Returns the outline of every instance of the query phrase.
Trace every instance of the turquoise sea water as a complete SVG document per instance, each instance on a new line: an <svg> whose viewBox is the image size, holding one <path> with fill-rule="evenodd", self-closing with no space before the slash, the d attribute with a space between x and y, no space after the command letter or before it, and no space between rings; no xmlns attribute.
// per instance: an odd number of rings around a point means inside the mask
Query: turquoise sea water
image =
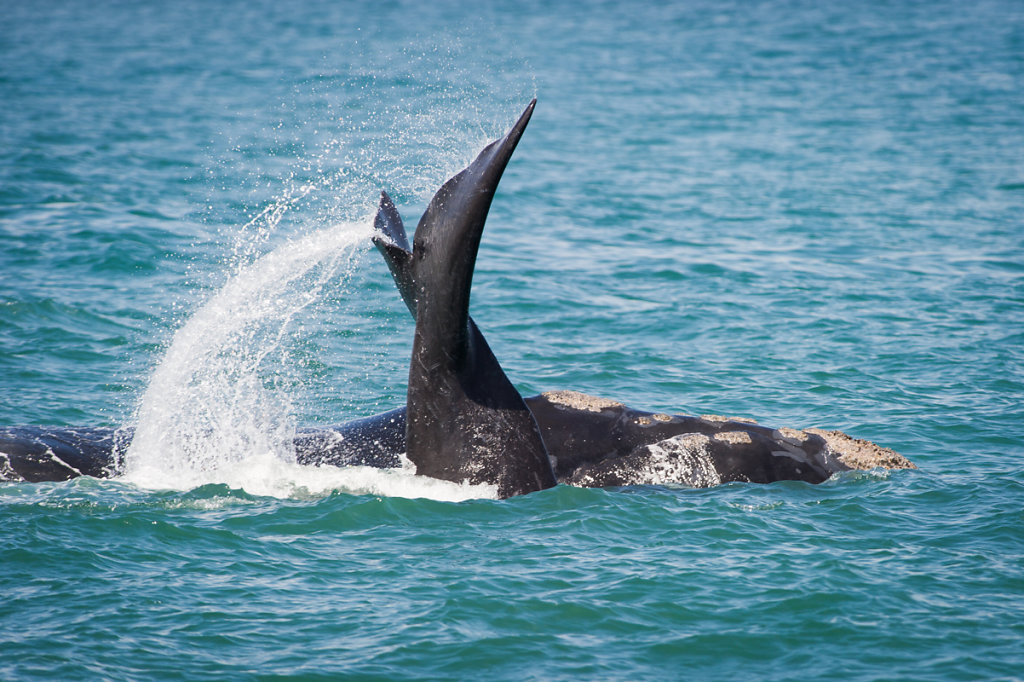
<svg viewBox="0 0 1024 682"><path fill-rule="evenodd" d="M0 484L0 679L410 678L599 679L1020 679L1024 663L1024 14L1021 3L614 2L551 9L546 3L12 2L0 25L0 424L148 425L158 437L133 453L140 472L130 480ZM920 470L845 474L822 484L729 485L716 488L555 489L501 502L471 488L432 485L399 472L321 471L289 465L277 445L295 425L333 424L402 403L413 326L367 236L380 188L392 193L411 228L435 188L508 127L533 95L540 102L491 209L474 280L472 313L523 394L568 387L654 410L747 415L772 425L836 427L900 451Z"/></svg>

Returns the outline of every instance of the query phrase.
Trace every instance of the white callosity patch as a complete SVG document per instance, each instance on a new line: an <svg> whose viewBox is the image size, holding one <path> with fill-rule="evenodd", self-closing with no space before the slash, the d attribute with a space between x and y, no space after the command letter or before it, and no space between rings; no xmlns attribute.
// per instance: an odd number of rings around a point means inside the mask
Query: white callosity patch
<svg viewBox="0 0 1024 682"><path fill-rule="evenodd" d="M772 438L780 441L784 441L793 445L800 445L808 440L808 435L805 431L788 427L781 427L773 431Z"/></svg>
<svg viewBox="0 0 1024 682"><path fill-rule="evenodd" d="M622 407L622 403L612 400L589 395L580 392L567 390L543 392L544 397L554 404L574 409L595 412L599 412L604 409Z"/></svg>
<svg viewBox="0 0 1024 682"><path fill-rule="evenodd" d="M840 460L844 464L852 469L865 470L875 468L898 469L906 469L917 468L914 464L898 453L888 448L882 447L870 441L854 438L841 431L812 428L805 431L822 437L826 442L828 447Z"/></svg>
<svg viewBox="0 0 1024 682"><path fill-rule="evenodd" d="M714 434L713 438L717 441L728 444L741 445L751 444L753 442L749 433L744 431L727 431Z"/></svg>

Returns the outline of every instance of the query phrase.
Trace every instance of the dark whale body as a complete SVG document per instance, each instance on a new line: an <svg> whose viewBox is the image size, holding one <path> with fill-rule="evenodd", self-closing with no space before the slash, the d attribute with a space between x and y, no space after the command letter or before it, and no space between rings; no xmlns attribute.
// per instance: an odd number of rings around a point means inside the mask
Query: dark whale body
<svg viewBox="0 0 1024 682"><path fill-rule="evenodd" d="M708 416L675 415L647 412L576 392L551 392L523 399L538 425L558 483L589 487L599 487L644 484L677 484L698 487L731 482L771 483L782 479L819 483L836 473L853 469L914 467L895 452L834 432L772 428L742 420ZM39 482L67 480L82 475L105 478L122 474L125 453L132 437L132 429L39 427L0 427L0 480ZM299 430L294 439L296 461L304 465L399 467L406 449L406 408L402 408L328 428ZM717 475L671 467L673 456L677 460L703 448Z"/></svg>
<svg viewBox="0 0 1024 682"><path fill-rule="evenodd" d="M328 428L299 430L294 439L295 459L303 465L398 467L404 455L416 465L417 473L451 481L494 484L502 498L562 484L591 487L649 484L677 484L702 487L737 481L763 483L792 479L818 484L841 470L914 467L898 453L836 431L775 429L744 420L712 416L671 415L634 410L619 403L570 391L555 391L523 399L510 382L468 312L471 281L482 230L500 177L533 112L534 100L506 136L487 146L467 168L444 184L435 196L418 224L414 246L410 247L401 218L389 197L382 193L374 240L388 264L400 293L416 321L406 407ZM132 429L0 427L0 480L57 481L81 476L108 477L121 474Z"/></svg>

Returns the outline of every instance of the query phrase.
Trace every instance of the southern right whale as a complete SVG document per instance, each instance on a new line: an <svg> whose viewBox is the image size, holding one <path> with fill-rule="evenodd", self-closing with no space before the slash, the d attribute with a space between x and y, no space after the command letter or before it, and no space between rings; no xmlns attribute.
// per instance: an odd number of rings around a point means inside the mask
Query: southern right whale
<svg viewBox="0 0 1024 682"><path fill-rule="evenodd" d="M749 420L711 416L699 417L642 412L613 401L571 391L554 391L524 399L538 427L558 481L574 485L603 486L649 483L677 483L699 486L735 481L767 483L778 480L823 481L836 472L852 468L913 466L896 453L838 432L763 427ZM434 295L436 286L420 281L420 271L415 268L421 248L437 248L419 236L422 229L434 221L433 208L438 204L452 206L445 184L418 224L414 246L411 250L401 217L389 195L382 191L375 223L374 243L382 253L405 304L416 320L417 340L422 341L425 326L423 297ZM469 188L480 203L474 208L458 204L459 219L481 230L499 178L536 104L534 99L506 137L487 147L463 172L453 178L465 190ZM459 330L465 329L470 344L485 350L489 367L498 365L474 321L468 316L468 293L457 301L460 316L451 323ZM455 277L460 281L474 264L480 233L463 251ZM414 398L411 388L407 410L416 405L431 405L438 397L436 384ZM421 373L414 354L409 385L417 375L427 386L433 381L432 372ZM493 381L506 392L511 386L499 367ZM407 435L410 452L420 435L416 426L408 426ZM472 380L478 385L489 385L488 373L479 373ZM431 449L429 459L444 457L444 453ZM500 426L508 438L515 431L507 425ZM507 149L509 154L497 155L491 149ZM460 481L466 478L457 474L447 480ZM432 323L439 319L433 314L427 320Z"/></svg>
<svg viewBox="0 0 1024 682"><path fill-rule="evenodd" d="M507 377L468 312L472 275L482 230L500 177L533 111L533 101L506 136L487 146L468 167L444 184L431 201L418 226L414 245L410 247L401 218L387 194L382 192L374 241L383 254L401 295L416 321L407 406L330 428L299 430L294 442L297 461L304 464L398 467L405 452L421 474L454 481L494 484L502 498L542 489L558 482L587 487L674 483L701 487L736 481L767 483L784 479L819 483L840 470L876 468L913 468L913 464L893 451L833 430L770 428L743 419L708 416L673 415L636 410L612 401L572 391L554 391L522 399ZM131 429L0 427L0 480L65 480L80 475L115 476L123 469L123 455L133 435Z"/></svg>

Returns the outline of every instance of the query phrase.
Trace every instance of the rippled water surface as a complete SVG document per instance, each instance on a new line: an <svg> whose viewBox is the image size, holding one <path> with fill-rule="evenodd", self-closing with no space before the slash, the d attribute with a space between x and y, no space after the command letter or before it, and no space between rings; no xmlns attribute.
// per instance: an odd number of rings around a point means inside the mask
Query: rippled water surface
<svg viewBox="0 0 1024 682"><path fill-rule="evenodd" d="M1024 664L1024 13L1019 3L597 3L572 11L538 3L6 3L0 40L0 424L130 425L148 429L134 479L0 484L0 679L395 678L603 679L1018 678ZM296 426L334 424L402 404L413 326L367 236L380 189L390 192L411 228L435 189L503 131L534 95L540 102L492 207L474 278L472 313L523 394L568 387L655 410L748 415L769 424L839 428L898 450L919 465L918 471L848 473L824 483L612 490L559 488L501 502L490 491L421 480L407 472L297 468L277 446Z"/></svg>

